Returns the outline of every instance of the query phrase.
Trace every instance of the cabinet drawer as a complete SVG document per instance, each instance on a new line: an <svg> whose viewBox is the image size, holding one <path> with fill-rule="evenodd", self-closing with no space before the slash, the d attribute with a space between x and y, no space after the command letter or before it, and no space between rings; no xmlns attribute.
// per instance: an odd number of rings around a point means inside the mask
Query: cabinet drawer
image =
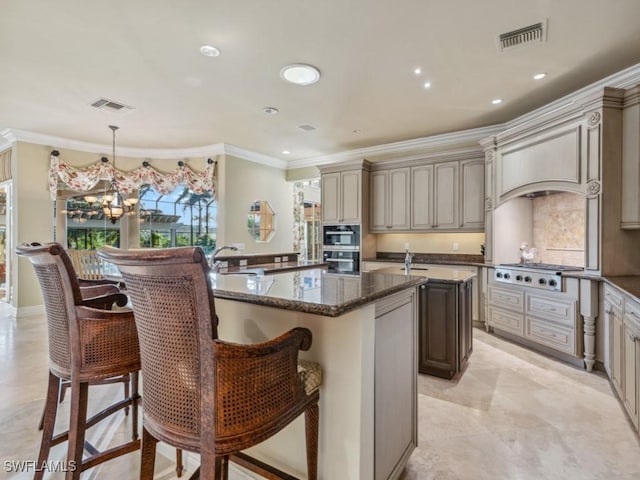
<svg viewBox="0 0 640 480"><path fill-rule="evenodd" d="M576 321L576 301L571 301L545 297L533 294L527 294L525 299L526 303L526 314L544 318L545 319L551 319L569 327L575 327Z"/></svg>
<svg viewBox="0 0 640 480"><path fill-rule="evenodd" d="M546 322L542 320L530 317L526 317L526 328L525 337L543 345L574 355L576 355L575 329Z"/></svg>
<svg viewBox="0 0 640 480"><path fill-rule="evenodd" d="M489 310L489 325L495 328L519 335L524 335L524 315L519 313L514 312L492 307L490 305Z"/></svg>
<svg viewBox="0 0 640 480"><path fill-rule="evenodd" d="M605 301L608 301L612 306L616 307L621 311L623 307L623 302L621 294L617 290L610 286L605 284L604 287L604 293Z"/></svg>
<svg viewBox="0 0 640 480"><path fill-rule="evenodd" d="M508 308L520 312L524 312L524 292L515 290L509 290L493 286L489 286L488 291L489 303L493 305Z"/></svg>

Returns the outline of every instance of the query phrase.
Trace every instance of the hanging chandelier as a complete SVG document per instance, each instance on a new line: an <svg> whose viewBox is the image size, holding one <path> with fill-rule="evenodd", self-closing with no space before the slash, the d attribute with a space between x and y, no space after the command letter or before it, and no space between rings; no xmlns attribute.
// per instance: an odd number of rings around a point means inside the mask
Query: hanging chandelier
<svg viewBox="0 0 640 480"><path fill-rule="evenodd" d="M114 174L111 180L109 188L102 197L101 202L102 211L106 218L114 225L124 214L131 215L135 214L135 206L138 202L138 198L123 198L117 189L117 185L115 177L116 165L115 142L116 131L120 128L110 124L109 127L112 131L112 146L113 166ZM98 198L92 196L89 198L85 197L85 201L93 200L93 202L97 202Z"/></svg>

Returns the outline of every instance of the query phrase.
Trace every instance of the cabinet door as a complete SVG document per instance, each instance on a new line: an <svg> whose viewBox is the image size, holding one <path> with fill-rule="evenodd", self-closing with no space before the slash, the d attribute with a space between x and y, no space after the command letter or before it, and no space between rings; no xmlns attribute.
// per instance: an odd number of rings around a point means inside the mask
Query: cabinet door
<svg viewBox="0 0 640 480"><path fill-rule="evenodd" d="M638 426L638 368L639 370L637 348L638 342L637 340L640 335L638 332L625 322L623 340L624 345L623 352L624 365L622 371L624 376L623 385L623 401L626 409L634 424Z"/></svg>
<svg viewBox="0 0 640 480"><path fill-rule="evenodd" d="M338 223L340 220L339 208L340 200L340 173L331 173L322 175L321 180L321 203L322 221L325 223Z"/></svg>
<svg viewBox="0 0 640 480"><path fill-rule="evenodd" d="M621 398L623 397L623 393L622 384L623 380L624 346L624 332L621 313L616 310L609 303L605 303L605 314L608 318L610 342L610 358L611 380L614 387Z"/></svg>
<svg viewBox="0 0 640 480"><path fill-rule="evenodd" d="M485 213L484 208L484 160L461 161L461 227L472 229L482 229L484 226L484 217Z"/></svg>
<svg viewBox="0 0 640 480"><path fill-rule="evenodd" d="M458 162L448 162L435 165L435 171L434 186L435 198L434 202L435 210L434 227L437 229L459 229L458 200L459 176L458 170L459 166Z"/></svg>
<svg viewBox="0 0 640 480"><path fill-rule="evenodd" d="M361 171L349 171L339 173L341 177L340 196L340 204L341 217L339 214L339 221L346 223L360 223L361 197L362 193L361 188Z"/></svg>
<svg viewBox="0 0 640 480"><path fill-rule="evenodd" d="M410 168L400 168L389 171L389 181L388 224L391 229L402 230L408 230L410 227L409 213L410 209L409 205L410 197Z"/></svg>
<svg viewBox="0 0 640 480"><path fill-rule="evenodd" d="M420 230L433 229L433 173L434 169L433 165L423 165L425 166L411 167L411 229Z"/></svg>
<svg viewBox="0 0 640 480"><path fill-rule="evenodd" d="M468 281L460 285L459 290L459 300L460 304L459 309L459 320L458 320L460 332L459 338L460 344L459 348L460 356L458 370L462 370L467 362L473 350L472 339L473 334L472 327L472 282Z"/></svg>
<svg viewBox="0 0 640 480"><path fill-rule="evenodd" d="M381 231L385 231L389 226L387 222L387 205L388 193L387 189L388 183L388 171L377 171L370 174L371 196L370 203L371 207L370 222L370 230Z"/></svg>
<svg viewBox="0 0 640 480"><path fill-rule="evenodd" d="M419 372L451 379L457 370L458 344L457 312L456 285L430 282L424 290L420 290L419 347L419 359L418 368Z"/></svg>

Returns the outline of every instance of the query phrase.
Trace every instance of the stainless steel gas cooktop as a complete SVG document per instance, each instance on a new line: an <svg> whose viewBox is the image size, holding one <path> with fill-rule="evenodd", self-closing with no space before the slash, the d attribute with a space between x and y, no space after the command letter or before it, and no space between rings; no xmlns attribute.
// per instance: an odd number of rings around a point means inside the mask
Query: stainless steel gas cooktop
<svg viewBox="0 0 640 480"><path fill-rule="evenodd" d="M581 271L585 270L581 267L540 263L518 263L516 264L503 264L495 266L494 277L495 281L554 291L562 291L563 287L562 276L562 272L575 271Z"/></svg>
<svg viewBox="0 0 640 480"><path fill-rule="evenodd" d="M542 270L561 271L581 271L585 268L575 266L541 263L513 263L511 264L501 264L496 267L501 268L513 268L536 269Z"/></svg>

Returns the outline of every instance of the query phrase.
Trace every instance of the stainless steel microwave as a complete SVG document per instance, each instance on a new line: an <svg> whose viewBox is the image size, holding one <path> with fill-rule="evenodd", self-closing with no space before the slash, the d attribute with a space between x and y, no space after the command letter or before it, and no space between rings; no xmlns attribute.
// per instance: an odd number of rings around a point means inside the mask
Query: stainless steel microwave
<svg viewBox="0 0 640 480"><path fill-rule="evenodd" d="M360 225L323 225L323 246L331 248L359 249L360 243Z"/></svg>

